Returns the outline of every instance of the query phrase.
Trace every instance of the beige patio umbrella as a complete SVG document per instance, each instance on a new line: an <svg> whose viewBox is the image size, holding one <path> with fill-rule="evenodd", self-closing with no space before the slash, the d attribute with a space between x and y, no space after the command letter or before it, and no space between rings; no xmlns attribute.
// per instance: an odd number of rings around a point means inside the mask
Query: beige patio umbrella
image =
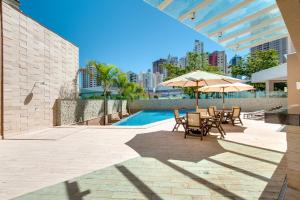
<svg viewBox="0 0 300 200"><path fill-rule="evenodd" d="M162 83L159 85L165 86L186 87L197 87L209 86L219 84L228 84L232 83L243 82L242 80L222 75L220 75L203 71L199 70L198 70L180 76L169 80ZM197 95L196 96L196 103L197 107L199 105L198 98L198 90L196 90Z"/></svg>
<svg viewBox="0 0 300 200"><path fill-rule="evenodd" d="M222 93L222 98L223 108L224 110L224 104L225 102L224 97L224 93L227 92L237 92L250 90L254 90L255 88L252 86L247 84L236 82L237 83L225 84L218 84L209 86L205 86L201 88L198 89L199 92L207 92L205 93L212 92L218 92Z"/></svg>

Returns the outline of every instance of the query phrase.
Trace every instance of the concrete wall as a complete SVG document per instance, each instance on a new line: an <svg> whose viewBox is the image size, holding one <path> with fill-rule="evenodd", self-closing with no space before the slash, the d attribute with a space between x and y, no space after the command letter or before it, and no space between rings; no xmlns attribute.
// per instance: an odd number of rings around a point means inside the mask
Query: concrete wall
<svg viewBox="0 0 300 200"><path fill-rule="evenodd" d="M168 99L158 100L152 99L154 100L137 100L132 102L129 107L133 111L142 110L169 109L173 109L177 108L182 109L184 108L189 109L194 109L196 106L196 99ZM287 98L239 98L237 99L225 99L225 107L230 108L233 106L240 106L242 109L242 111L253 111L265 109L269 109L278 105L287 106ZM214 105L221 109L222 107L222 99L201 99L199 107L207 107L211 105Z"/></svg>
<svg viewBox="0 0 300 200"><path fill-rule="evenodd" d="M287 172L288 176L288 185L293 188L300 190L300 126L288 126L287 131L287 154L288 168ZM289 111L288 109L289 114L300 114L300 90L296 90L296 82L300 81L300 61L296 54L289 55L287 60L288 64L288 101Z"/></svg>
<svg viewBox="0 0 300 200"><path fill-rule="evenodd" d="M33 130L38 130L53 125L53 114L52 109L57 98L62 98L66 96L70 96L73 92L74 88L73 80L79 65L78 59L79 49L72 44L25 15L4 3L3 4L4 66L4 134L27 132ZM43 81L45 85L38 83Z"/></svg>
<svg viewBox="0 0 300 200"><path fill-rule="evenodd" d="M291 41L293 42L293 47L295 48L299 61L300 59L300 34L299 36L300 30L300 4L299 0L276 0L278 6L281 12L282 18L283 16L284 21L289 33Z"/></svg>
<svg viewBox="0 0 300 200"><path fill-rule="evenodd" d="M299 0L276 0L290 35L290 38L296 51L296 54L288 55L287 61L288 75L288 94L289 114L299 114L300 108L299 106L300 102L300 91L296 89L296 82L300 80L300 16L300 4ZM287 172L288 182L289 187L296 189L300 191L300 133L300 126L288 126L287 133L287 154L288 168Z"/></svg>
<svg viewBox="0 0 300 200"><path fill-rule="evenodd" d="M3 95L2 96L3 89L3 80L2 76L3 62L3 43L2 41L3 37L2 32L3 34L2 25L2 1L0 1L0 130L1 138L3 139L4 134L3 131L3 120L2 116L3 108L2 109L3 103L2 99Z"/></svg>
<svg viewBox="0 0 300 200"><path fill-rule="evenodd" d="M55 112L55 118L56 120L54 125L67 125L90 120L104 116L103 115L104 101L102 100L58 100L56 101ZM127 113L127 101L113 100L109 100L107 103L107 111L109 115L117 115L121 110L121 106L122 108L122 112L123 114ZM122 102L122 107L121 105Z"/></svg>
<svg viewBox="0 0 300 200"><path fill-rule="evenodd" d="M300 61L296 55L297 54L291 54L289 55L288 56L288 98L289 114L300 114L300 90L297 90L296 86L296 82L300 82Z"/></svg>

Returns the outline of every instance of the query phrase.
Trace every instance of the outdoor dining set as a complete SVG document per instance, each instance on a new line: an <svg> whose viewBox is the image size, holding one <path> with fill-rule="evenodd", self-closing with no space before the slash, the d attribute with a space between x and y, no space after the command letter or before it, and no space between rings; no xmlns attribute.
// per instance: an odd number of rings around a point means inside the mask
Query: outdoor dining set
<svg viewBox="0 0 300 200"><path fill-rule="evenodd" d="M205 136L213 129L217 129L221 135L222 138L224 138L226 134L222 125L225 123L230 123L234 126L237 122L243 125L240 115L241 115L241 107L232 107L232 109L225 109L225 97L224 93L229 92L238 92L256 89L253 86L243 83L243 80L234 78L227 76L216 74L211 73L199 70L197 70L169 80L162 83L161 86L184 87L189 87L194 88L196 100L196 112L187 112L185 117L181 117L178 110L174 110L175 118L176 123L172 131L178 130L179 126L182 125L185 131L185 138L190 135L200 136L202 141L204 135ZM199 93L204 93L215 92L222 93L222 109L217 110L216 106L211 106L206 109L199 109Z"/></svg>
<svg viewBox="0 0 300 200"><path fill-rule="evenodd" d="M234 126L234 125L239 124L243 125L242 121L240 117L241 111L241 107L234 107L231 109L225 109L217 110L215 106L211 106L207 109L200 109L197 107L195 112L187 112L185 116L180 116L178 108L174 110L175 122L176 122L172 132L178 131L178 128L182 125L185 131L185 139L188 135L195 136L200 136L202 141L204 136L206 136L213 128L218 130L221 136L221 138L225 138L226 133L222 125L230 123Z"/></svg>

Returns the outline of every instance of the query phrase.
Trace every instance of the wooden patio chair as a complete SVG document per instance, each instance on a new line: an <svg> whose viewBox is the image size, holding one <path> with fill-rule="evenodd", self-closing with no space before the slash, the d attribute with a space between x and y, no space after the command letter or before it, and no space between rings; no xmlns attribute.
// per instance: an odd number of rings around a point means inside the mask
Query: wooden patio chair
<svg viewBox="0 0 300 200"><path fill-rule="evenodd" d="M211 106L208 108L208 112L210 116L214 117L218 117L219 112L218 114L217 109L217 107L215 106Z"/></svg>
<svg viewBox="0 0 300 200"><path fill-rule="evenodd" d="M186 116L186 124L185 137L186 139L187 135L196 136L200 136L202 141L203 139L203 135L208 131L206 121L201 118L201 114L200 112L197 112L193 113L187 113Z"/></svg>
<svg viewBox="0 0 300 200"><path fill-rule="evenodd" d="M220 133L222 138L225 138L226 133L222 126L222 120L224 117L224 112L221 112L219 116L215 117L212 117L212 118L208 120L208 126L209 132L212 128L216 128L219 132Z"/></svg>
<svg viewBox="0 0 300 200"><path fill-rule="evenodd" d="M174 111L175 125L172 131L173 133L175 130L178 131L178 129L180 126L181 124L185 130L185 127L186 121L184 117L180 117L179 111L180 110L176 109Z"/></svg>
<svg viewBox="0 0 300 200"><path fill-rule="evenodd" d="M226 120L232 123L233 127L236 124L241 124L243 127L243 125L242 121L240 117L241 111L241 107L233 107L232 110L232 112L228 113L226 117Z"/></svg>

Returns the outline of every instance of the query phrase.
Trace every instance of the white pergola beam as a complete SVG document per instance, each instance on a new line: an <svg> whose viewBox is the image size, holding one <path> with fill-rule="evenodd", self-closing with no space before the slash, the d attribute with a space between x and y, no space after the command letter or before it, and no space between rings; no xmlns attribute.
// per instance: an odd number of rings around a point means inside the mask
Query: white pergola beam
<svg viewBox="0 0 300 200"><path fill-rule="evenodd" d="M281 16L276 16L278 17L274 17L263 21L262 22L247 29L242 30L236 33L224 38L219 39L219 42L222 43L226 42L227 41L249 32L255 31L268 25L273 24L271 23L282 21L283 23L283 20Z"/></svg>
<svg viewBox="0 0 300 200"><path fill-rule="evenodd" d="M164 0L163 2L158 5L158 8L161 10L163 10L173 2L173 0Z"/></svg>
<svg viewBox="0 0 300 200"><path fill-rule="evenodd" d="M257 42L247 46L241 48L235 49L234 50L238 52L244 50L244 49L248 49L252 47L266 43L272 41L286 37L288 37L288 33L285 33L287 34L283 34L278 36L271 37L267 39L261 40Z"/></svg>
<svg viewBox="0 0 300 200"><path fill-rule="evenodd" d="M219 34L220 33L232 28L246 22L256 18L269 12L275 9L278 9L276 4L270 6L255 13L235 22L221 28L207 35L210 37L213 37Z"/></svg>
<svg viewBox="0 0 300 200"><path fill-rule="evenodd" d="M280 31L285 29L285 26L279 26L281 27L276 27L266 31L262 32L258 34L256 34L250 37L248 37L242 40L236 41L234 44L230 45L224 47L228 48L233 48L239 44L245 43L258 38L263 37L267 35L271 34L277 31Z"/></svg>
<svg viewBox="0 0 300 200"><path fill-rule="evenodd" d="M196 12L204 8L208 5L214 1L212 0L203 0L203 1L190 10L183 14L184 15L179 16L178 20L182 22L186 19L194 12Z"/></svg>
<svg viewBox="0 0 300 200"><path fill-rule="evenodd" d="M219 20L231 14L239 9L244 7L251 3L255 2L255 0L245 0L241 2L228 9L216 16L214 16L214 17L196 25L195 28L197 30L199 30Z"/></svg>

